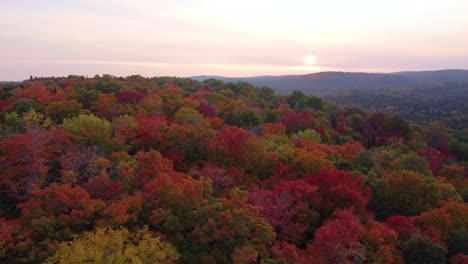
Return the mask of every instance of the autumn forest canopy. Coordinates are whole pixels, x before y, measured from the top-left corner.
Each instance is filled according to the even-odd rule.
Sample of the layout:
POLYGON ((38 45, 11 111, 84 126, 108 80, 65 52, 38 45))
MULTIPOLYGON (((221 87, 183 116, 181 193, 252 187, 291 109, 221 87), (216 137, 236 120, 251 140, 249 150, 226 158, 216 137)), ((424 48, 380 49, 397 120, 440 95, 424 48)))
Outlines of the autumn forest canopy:
POLYGON ((342 106, 296 91, 281 96, 269 87, 257 87, 243 82, 229 83, 210 79, 202 82, 184 78, 130 76, 125 78, 104 75, 91 78, 72 76, 65 78, 35 78, 19 83, 0 83, 0 263, 319 263, 440 263, 461 264, 468 262, 468 141, 438 121, 415 123, 394 114, 368 111, 357 107, 342 106))

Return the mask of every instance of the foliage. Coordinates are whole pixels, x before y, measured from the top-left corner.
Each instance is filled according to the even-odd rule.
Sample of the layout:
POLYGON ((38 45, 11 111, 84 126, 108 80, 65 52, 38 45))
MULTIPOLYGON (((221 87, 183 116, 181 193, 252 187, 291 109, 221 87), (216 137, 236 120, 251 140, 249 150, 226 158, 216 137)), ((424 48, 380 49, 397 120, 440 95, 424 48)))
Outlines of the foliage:
POLYGON ((202 82, 182 78, 129 76, 125 78, 106 75, 93 77, 40 78, 15 84, 0 84, 0 262, 5 263, 205 263, 451 263, 466 263, 468 219, 467 140, 437 121, 419 126, 396 115, 383 112, 369 112, 357 107, 343 107, 297 91, 289 95, 276 95, 272 89, 265 87, 258 88, 246 83, 225 83, 213 80, 202 82))
POLYGON ((159 237, 155 237, 150 234, 144 229, 137 232, 139 233, 131 233, 126 229, 119 229, 115 230, 98 228, 94 233, 88 232, 70 242, 61 243, 55 255, 46 260, 45 263, 83 263, 87 262, 98 263, 142 263, 167 264, 176 263, 178 256, 176 249, 171 244, 162 241, 159 237))

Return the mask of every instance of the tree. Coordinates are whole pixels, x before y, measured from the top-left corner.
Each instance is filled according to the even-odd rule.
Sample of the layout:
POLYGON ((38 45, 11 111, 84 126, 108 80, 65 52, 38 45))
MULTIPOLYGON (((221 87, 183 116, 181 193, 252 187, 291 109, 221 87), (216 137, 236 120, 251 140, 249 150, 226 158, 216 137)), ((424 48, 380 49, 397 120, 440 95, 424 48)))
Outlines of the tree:
POLYGON ((127 229, 123 228, 114 230, 98 228, 95 232, 87 232, 76 238, 71 242, 65 242, 60 245, 56 253, 45 261, 45 263, 55 264, 78 263, 92 262, 93 263, 128 263, 167 264, 176 263, 179 257, 175 248, 170 244, 161 240, 161 239, 150 234, 146 229, 140 230, 135 233, 130 233, 127 229))
POLYGON ((452 264, 463 264, 468 262, 468 255, 462 254, 461 253, 456 255, 451 258, 449 263, 452 264))
POLYGON ((93 145, 104 146, 109 143, 110 138, 111 134, 111 127, 110 123, 106 120, 100 118, 93 115, 80 114, 79 116, 71 118, 64 119, 62 127, 67 131, 76 134, 83 143, 87 145, 93 145))
POLYGON ((292 92, 290 96, 287 97, 286 101, 291 107, 293 109, 297 111, 301 111, 304 110, 305 106, 306 98, 307 97, 302 91, 298 91, 296 90, 292 92))
POLYGON ((303 180, 298 180, 294 181, 282 181, 274 186, 271 191, 257 188, 250 192, 249 196, 249 200, 255 204, 261 206, 263 214, 274 228, 278 235, 278 239, 299 246, 304 246, 305 242, 311 237, 307 236, 316 229, 318 222, 319 215, 314 208, 314 205, 320 201, 320 197, 317 194, 318 187, 309 184, 303 180))
POLYGON ((432 174, 430 170, 429 169, 429 165, 426 160, 422 159, 424 158, 419 157, 413 153, 409 153, 411 154, 406 154, 397 159, 393 162, 392 161, 393 166, 395 169, 404 170, 409 170, 419 172, 425 175, 426 176, 432 176, 432 174))
POLYGON ((126 114, 132 114, 134 110, 128 105, 119 104, 116 97, 112 92, 107 94, 101 94, 97 100, 93 102, 91 109, 93 110, 93 113, 102 118, 111 121, 115 117, 126 114))
POLYGON ((429 238, 418 235, 415 235, 410 239, 402 244, 402 250, 403 256, 405 263, 412 264, 442 264, 446 263, 446 256, 445 258, 446 251, 444 248, 436 243, 432 242, 429 238))
POLYGON ((291 161, 295 166, 298 172, 299 172, 303 175, 307 175, 313 173, 317 173, 323 169, 329 169, 333 168, 333 162, 327 159, 327 153, 316 150, 309 151, 299 148, 294 148, 291 152, 291 161))
POLYGON ((461 253, 468 254, 468 245, 466 241, 468 238, 468 206, 464 203, 453 201, 443 201, 440 208, 434 208, 422 213, 414 218, 414 225, 420 229, 422 234, 443 245, 447 246, 450 255, 453 255, 457 253, 461 253))
POLYGON ((205 256, 212 256, 217 263, 234 263, 257 262, 261 259, 264 259, 269 253, 268 249, 275 237, 273 229, 261 214, 260 208, 249 203, 247 199, 247 192, 234 188, 231 192, 230 198, 224 199, 218 199, 199 209, 195 216, 196 220, 194 229, 191 235, 185 243, 189 250, 186 256, 195 253, 194 257, 187 260, 191 263, 200 263, 200 257, 205 256))
POLYGON ((166 120, 164 116, 158 115, 152 115, 148 116, 141 116, 137 117, 137 136, 136 143, 141 146, 146 147, 146 148, 159 146, 159 145, 163 139, 163 131, 166 126, 166 120))
POLYGON ((5 116, 4 127, 3 129, 5 134, 8 136, 15 133, 20 133, 24 131, 23 128, 23 121, 20 117, 17 112, 13 112, 9 113, 6 113, 5 116))
POLYGON ((215 108, 203 102, 200 102, 199 109, 200 113, 202 114, 206 117, 215 117, 217 115, 216 110, 215 108))
POLYGON ((288 112, 283 118, 282 120, 282 124, 286 127, 286 133, 290 133, 288 134, 294 133, 311 128, 312 128, 313 124, 314 123, 311 115, 310 112, 300 112, 296 113, 292 112, 288 112))
POLYGON ((386 224, 380 223, 372 219, 370 219, 365 227, 365 233, 361 239, 362 243, 366 248, 366 261, 369 263, 396 263, 403 264, 403 260, 397 248, 398 236, 396 232, 389 228, 386 224))
POLYGON ((50 175, 52 167, 50 162, 60 150, 69 146, 69 136, 61 130, 49 131, 41 129, 32 129, 24 134, 16 134, 3 140, 1 144, 1 148, 4 154, 2 159, 5 170, 0 178, 0 185, 11 195, 17 199, 21 200, 26 197, 30 190, 34 187, 40 187, 47 184, 55 178, 54 175, 50 175))
POLYGON ((321 199, 319 204, 316 205, 319 210, 321 218, 323 219, 329 216, 336 208, 352 208, 359 213, 364 213, 367 205, 370 199, 370 194, 371 190, 367 187, 365 187, 364 182, 362 178, 357 178, 350 172, 333 169, 331 170, 327 169, 323 169, 316 175, 306 176, 305 181, 312 185, 318 186, 318 195, 321 199))
POLYGON ((352 214, 350 210, 343 210, 337 209, 333 214, 332 218, 329 220, 315 232, 315 237, 313 242, 308 247, 308 251, 316 257, 317 263, 363 263, 364 257, 364 248, 359 241, 359 237, 363 234, 364 229, 359 220, 352 214))
POLYGON ((74 232, 86 231, 96 219, 97 214, 103 209, 104 203, 100 200, 92 199, 87 191, 80 187, 73 187, 68 184, 58 184, 54 183, 43 189, 31 191, 31 198, 27 201, 18 205, 22 212, 21 219, 31 226, 36 235, 40 238, 47 238, 61 241, 70 238, 74 232))
POLYGON ((261 119, 257 112, 254 111, 250 109, 247 110, 235 112, 231 111, 226 114, 225 115, 224 119, 225 123, 229 125, 241 127, 247 129, 252 130, 261 123, 261 119))
POLYGON ((311 129, 307 129, 303 131, 300 131, 290 136, 293 138, 308 139, 317 142, 321 142, 321 138, 320 136, 315 130, 311 129))
POLYGON ((145 98, 147 94, 144 92, 133 90, 124 90, 126 91, 121 90, 116 93, 117 102, 127 104, 131 104, 135 105, 141 102, 145 98))
POLYGON ((212 139, 209 143, 208 149, 209 153, 209 160, 210 160, 221 165, 226 165, 231 166, 237 164, 242 164, 246 157, 244 154, 246 154, 246 147, 248 140, 252 138, 253 134, 246 130, 237 127, 225 125, 218 132, 215 138, 212 139))
POLYGON ((402 170, 403 171, 388 173, 384 176, 388 182, 388 187, 391 212, 390 214, 415 215, 434 207, 438 206, 440 201, 449 199, 460 200, 462 199, 457 193, 453 186, 438 179, 431 177, 427 177, 418 172, 402 170))
POLYGON ((79 115, 82 107, 76 100, 70 100, 68 101, 62 101, 52 102, 47 106, 45 111, 47 116, 50 117, 53 122, 57 124, 61 124, 64 119, 67 118, 71 118, 75 117, 79 115))

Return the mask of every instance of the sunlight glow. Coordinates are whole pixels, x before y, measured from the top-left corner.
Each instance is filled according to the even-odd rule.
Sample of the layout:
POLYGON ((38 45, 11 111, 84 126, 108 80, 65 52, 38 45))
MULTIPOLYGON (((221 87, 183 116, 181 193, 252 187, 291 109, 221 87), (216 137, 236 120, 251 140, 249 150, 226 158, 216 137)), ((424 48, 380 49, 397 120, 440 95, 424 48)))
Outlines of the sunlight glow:
POLYGON ((149 76, 162 75, 192 76, 198 74, 211 74, 231 76, 287 74, 319 67, 341 71, 358 71, 365 69, 375 72, 410 70, 433 70, 447 68, 468 68, 468 24, 467 14, 468 0, 403 0, 385 1, 363 0, 351 1, 331 0, 327 1, 313 0, 272 1, 268 0, 249 1, 191 0, 172 1, 154 0, 69 0, 65 1, 49 0, 19 0, 15 1, 0 1, 2 16, 0 23, 0 80, 23 80, 31 75, 84 74, 90 75, 108 73, 127 75, 138 73, 149 76))
POLYGON ((303 60, 305 64, 310 65, 315 65, 317 63, 317 59, 316 56, 308 55, 310 56, 307 56, 303 57, 303 60))

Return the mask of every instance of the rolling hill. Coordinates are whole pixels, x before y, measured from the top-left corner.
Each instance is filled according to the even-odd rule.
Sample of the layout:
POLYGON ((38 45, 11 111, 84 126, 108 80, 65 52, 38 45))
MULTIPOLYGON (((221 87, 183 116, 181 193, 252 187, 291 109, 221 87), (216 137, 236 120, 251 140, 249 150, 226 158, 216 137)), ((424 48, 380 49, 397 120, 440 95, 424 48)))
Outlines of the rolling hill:
POLYGON ((279 93, 288 93, 294 90, 300 90, 308 94, 326 95, 345 90, 369 90, 395 88, 418 88, 428 85, 439 84, 447 82, 453 82, 468 81, 468 70, 442 70, 438 71, 425 71, 385 73, 336 72, 322 72, 303 75, 268 76, 246 77, 233 78, 218 76, 195 76, 190 78, 200 81, 208 79, 215 79, 227 82, 238 82, 238 81, 250 83, 257 86, 267 86, 273 88, 279 93))

